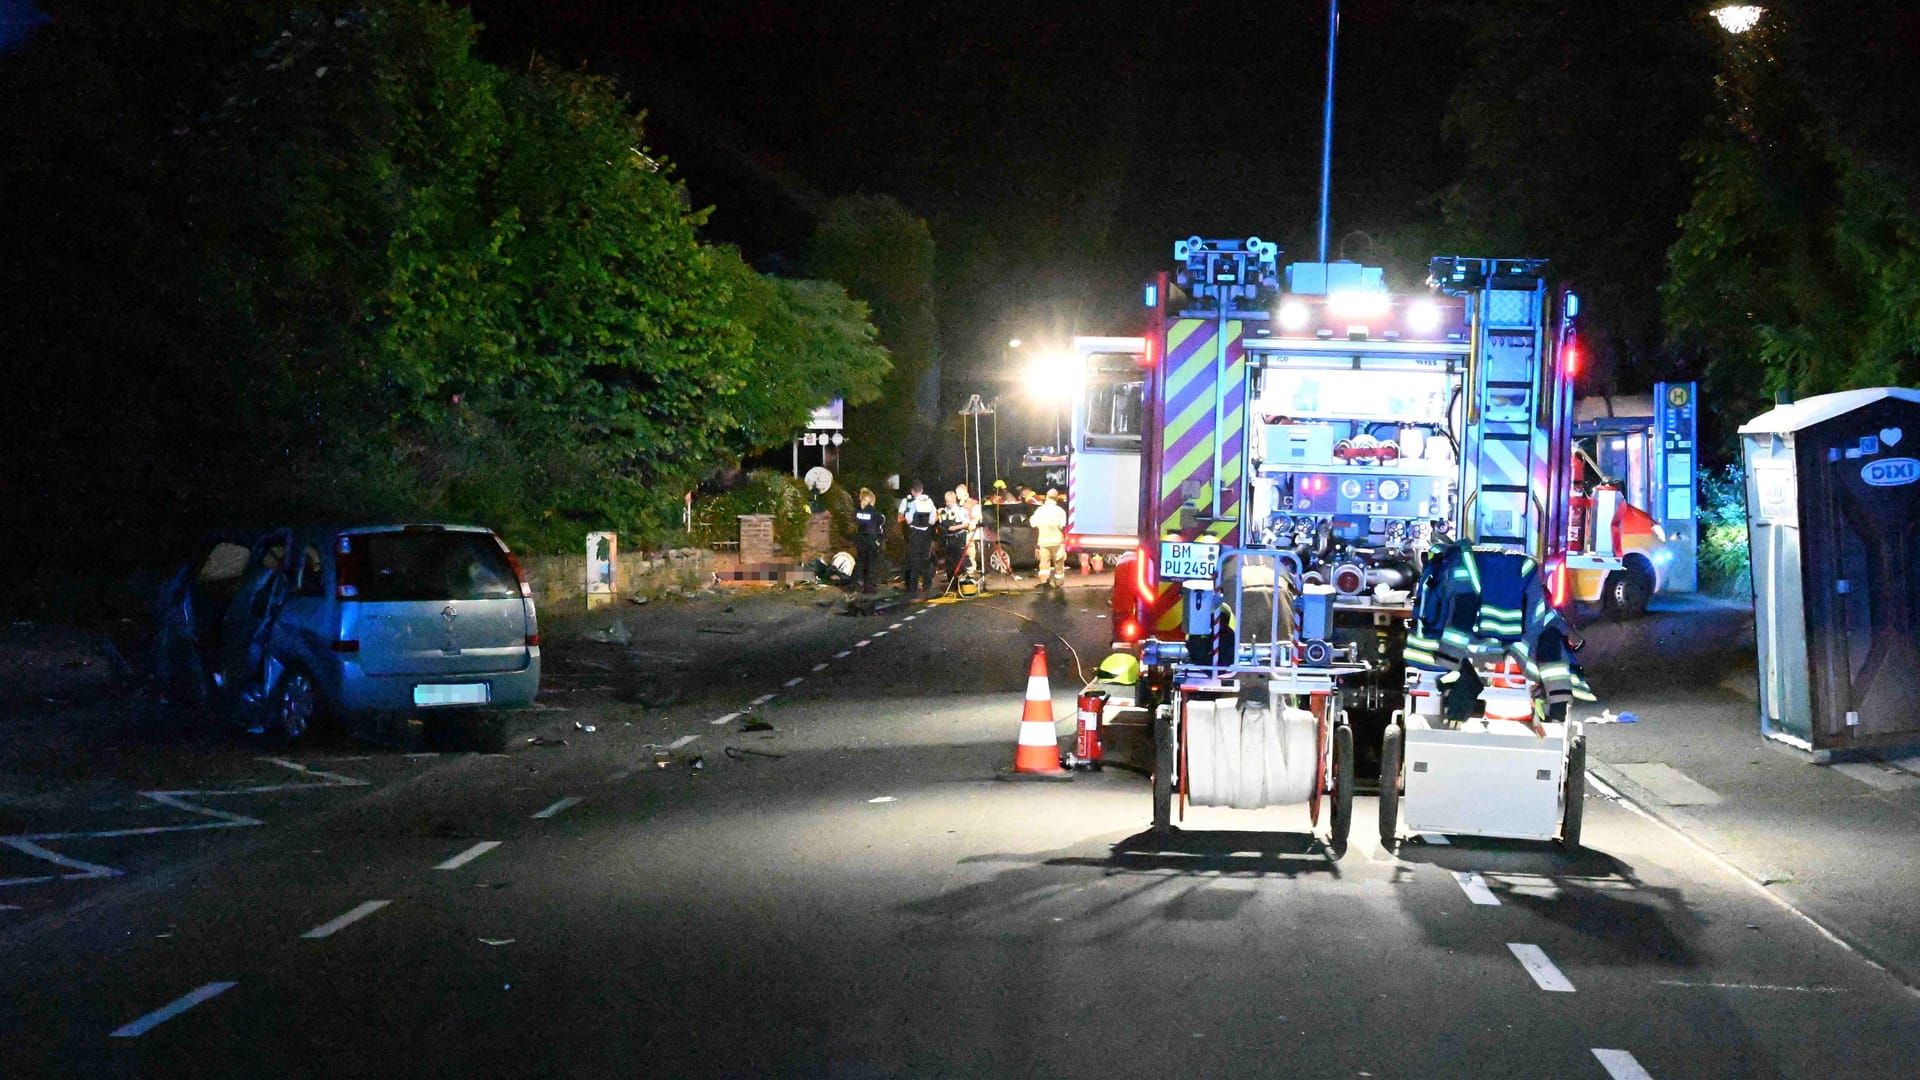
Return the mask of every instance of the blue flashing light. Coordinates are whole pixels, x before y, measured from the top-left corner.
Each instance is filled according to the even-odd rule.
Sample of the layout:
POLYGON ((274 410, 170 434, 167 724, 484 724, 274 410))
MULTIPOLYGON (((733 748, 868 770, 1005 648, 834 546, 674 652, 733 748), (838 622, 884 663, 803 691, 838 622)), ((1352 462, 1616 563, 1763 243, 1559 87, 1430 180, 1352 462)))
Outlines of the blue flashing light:
POLYGON ((1143 294, 1143 306, 1149 308, 1156 308, 1158 304, 1157 284, 1148 284, 1144 287, 1143 294))

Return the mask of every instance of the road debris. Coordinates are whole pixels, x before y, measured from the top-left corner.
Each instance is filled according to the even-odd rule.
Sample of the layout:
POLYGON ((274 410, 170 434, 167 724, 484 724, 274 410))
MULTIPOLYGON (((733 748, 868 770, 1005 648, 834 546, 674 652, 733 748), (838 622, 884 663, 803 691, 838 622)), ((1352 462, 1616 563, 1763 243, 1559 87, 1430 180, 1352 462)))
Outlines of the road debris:
POLYGON ((588 733, 593 733, 597 731, 597 725, 574 721, 574 730, 588 733))
POLYGON ((750 757, 755 757, 771 759, 783 759, 786 755, 782 753, 737 747, 729 745, 723 748, 725 755, 732 760, 744 760, 750 757))
POLYGON ((773 725, 761 719, 751 718, 737 730, 744 732, 760 732, 777 730, 773 725))
POLYGON ((631 630, 622 622, 616 621, 603 630, 589 632, 586 636, 587 640, 596 642, 623 645, 631 645, 633 638, 631 630))

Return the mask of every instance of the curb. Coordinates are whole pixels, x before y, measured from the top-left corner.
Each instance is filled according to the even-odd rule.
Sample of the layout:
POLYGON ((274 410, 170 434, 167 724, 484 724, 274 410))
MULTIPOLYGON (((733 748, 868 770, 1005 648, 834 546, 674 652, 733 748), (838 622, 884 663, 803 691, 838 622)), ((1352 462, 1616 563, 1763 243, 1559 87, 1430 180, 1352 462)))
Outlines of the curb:
MULTIPOLYGON (((1630 810, 1664 827, 1705 854, 1726 870, 1763 896, 1814 928, 1818 933, 1900 983, 1908 992, 1920 997, 1920 975, 1845 929, 1811 915, 1786 897, 1772 890, 1762 879, 1734 860, 1734 848, 1722 832, 1683 809, 1664 802, 1606 762, 1589 758, 1586 771, 1614 790, 1630 810)), ((1588 794, 1605 794, 1590 789, 1588 794)))

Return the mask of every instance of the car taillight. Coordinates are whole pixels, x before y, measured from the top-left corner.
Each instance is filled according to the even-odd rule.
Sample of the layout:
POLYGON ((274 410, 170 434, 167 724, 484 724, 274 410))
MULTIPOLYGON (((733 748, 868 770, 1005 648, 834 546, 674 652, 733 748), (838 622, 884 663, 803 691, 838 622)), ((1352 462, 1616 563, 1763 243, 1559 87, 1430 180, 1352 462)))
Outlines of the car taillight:
POLYGON ((360 650, 360 641, 353 639, 343 639, 332 642, 331 646, 332 652, 349 654, 356 653, 360 650))
POLYGON ((532 593, 529 578, 521 562, 513 552, 506 547, 505 543, 496 537, 496 542, 500 544, 503 553, 519 583, 520 593, 523 598, 532 598, 532 593))
POLYGON ((537 647, 541 644, 539 633, 532 633, 525 636, 525 643, 527 647, 537 647))
MULTIPOLYGON (((339 599, 348 600, 358 599, 359 586, 364 575, 365 558, 364 553, 354 549, 352 537, 343 535, 338 540, 335 560, 336 582, 336 594, 339 599)), ((336 644, 336 651, 352 651, 338 649, 336 644)))

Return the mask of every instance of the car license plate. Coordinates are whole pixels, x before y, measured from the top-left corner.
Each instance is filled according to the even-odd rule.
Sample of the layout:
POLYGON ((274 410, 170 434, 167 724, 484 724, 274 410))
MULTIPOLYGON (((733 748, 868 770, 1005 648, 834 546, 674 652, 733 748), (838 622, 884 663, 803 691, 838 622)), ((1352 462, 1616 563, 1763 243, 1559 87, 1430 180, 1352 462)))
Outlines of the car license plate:
POLYGON ((1160 549, 1159 577, 1163 580, 1211 579, 1217 571, 1220 546, 1216 543, 1203 543, 1179 541, 1162 541, 1160 549))
POLYGON ((416 706, 435 706, 485 704, 490 700, 490 688, 488 683, 463 683, 459 684, 418 684, 414 689, 414 701, 416 706))

